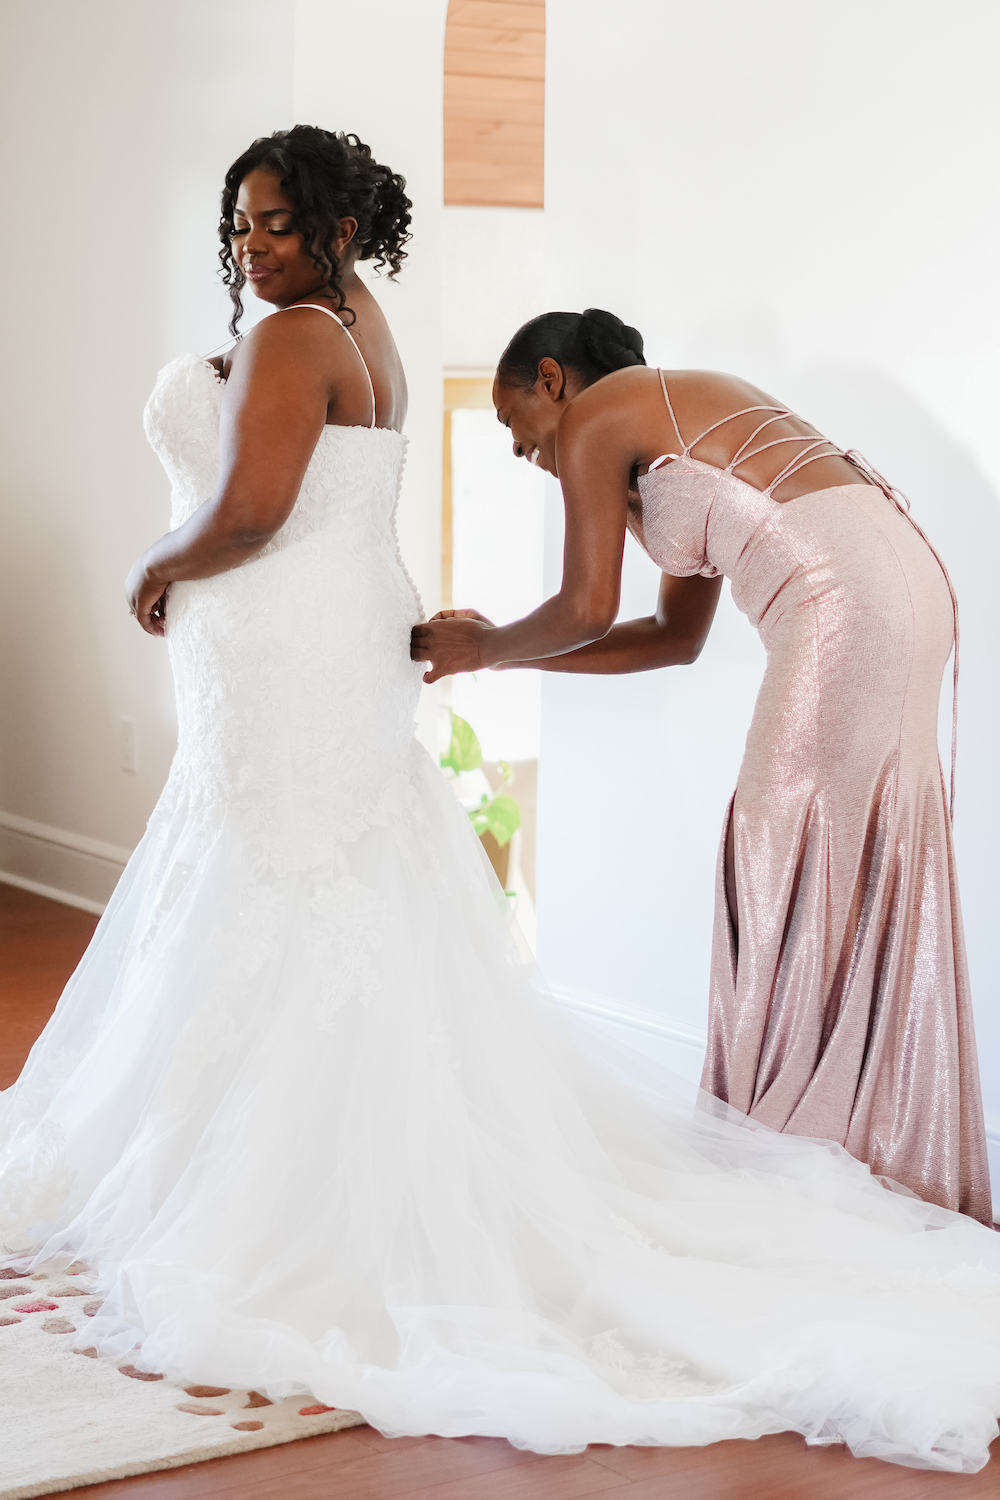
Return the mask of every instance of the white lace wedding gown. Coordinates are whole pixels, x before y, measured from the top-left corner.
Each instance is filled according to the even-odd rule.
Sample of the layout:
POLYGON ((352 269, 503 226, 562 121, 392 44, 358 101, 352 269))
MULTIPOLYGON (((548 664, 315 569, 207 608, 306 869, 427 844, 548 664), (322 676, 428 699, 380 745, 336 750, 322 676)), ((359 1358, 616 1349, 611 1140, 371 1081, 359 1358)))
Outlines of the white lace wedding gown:
MULTIPOLYGON (((394 431, 325 427, 291 518, 262 554, 231 573, 172 587, 166 621, 179 703, 180 747, 164 793, 89 949, 16 1086, 1 1097, 0 1221, 6 1254, 71 1252, 97 1268, 108 1298, 86 1340, 185 1381, 314 1395, 324 1404, 355 1408, 386 1434, 497 1434, 539 1452, 573 1452, 588 1443, 697 1444, 788 1429, 912 1466, 972 1470, 984 1464, 1000 1404, 1000 1235, 882 1186, 838 1147, 763 1131, 596 1038, 534 989, 507 932, 501 897, 466 818, 412 731, 422 669, 407 658, 418 602, 397 554, 393 518, 405 443, 394 431)), ((146 414, 150 436, 173 481, 175 525, 210 495, 217 481, 220 385, 211 367, 188 355, 163 370, 146 414)))

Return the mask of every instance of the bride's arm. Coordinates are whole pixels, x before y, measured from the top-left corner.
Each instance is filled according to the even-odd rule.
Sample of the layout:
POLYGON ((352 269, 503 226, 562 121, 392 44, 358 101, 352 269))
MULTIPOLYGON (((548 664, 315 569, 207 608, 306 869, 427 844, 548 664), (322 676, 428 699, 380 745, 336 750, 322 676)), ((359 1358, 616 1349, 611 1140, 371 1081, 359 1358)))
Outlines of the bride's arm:
POLYGON ((170 582, 210 577, 239 566, 267 544, 287 519, 295 503, 308 463, 324 426, 335 380, 331 381, 330 339, 317 320, 272 318, 264 321, 244 341, 229 377, 222 403, 220 481, 213 495, 181 526, 159 539, 134 565, 125 588, 129 603, 145 631, 158 636, 164 633, 163 603, 170 582))

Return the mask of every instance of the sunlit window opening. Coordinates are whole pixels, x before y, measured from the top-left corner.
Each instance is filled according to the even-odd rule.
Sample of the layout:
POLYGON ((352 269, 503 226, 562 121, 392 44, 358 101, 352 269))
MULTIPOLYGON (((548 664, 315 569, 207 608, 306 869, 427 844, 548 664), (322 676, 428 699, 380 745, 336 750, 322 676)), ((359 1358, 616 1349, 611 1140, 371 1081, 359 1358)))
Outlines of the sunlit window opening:
MULTIPOLYGON (((498 424, 489 394, 491 382, 484 379, 453 379, 445 381, 446 399, 442 565, 445 598, 455 607, 474 607, 499 625, 526 614, 543 601, 543 476, 524 461, 514 458, 509 434, 498 424)), ((449 738, 452 712, 473 727, 482 749, 483 767, 463 774, 457 790, 468 806, 505 786, 518 803, 521 822, 505 853, 486 843, 499 877, 511 896, 519 922, 530 944, 534 945, 535 831, 540 722, 540 675, 534 671, 488 671, 447 680, 442 738, 449 738)))

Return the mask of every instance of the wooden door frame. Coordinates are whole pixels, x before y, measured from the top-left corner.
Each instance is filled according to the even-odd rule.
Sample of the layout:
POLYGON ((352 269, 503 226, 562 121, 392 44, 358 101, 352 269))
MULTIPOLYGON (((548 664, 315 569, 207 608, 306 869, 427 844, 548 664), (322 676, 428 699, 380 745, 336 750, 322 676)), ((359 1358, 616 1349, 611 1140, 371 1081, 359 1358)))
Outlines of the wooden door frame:
POLYGON ((453 552, 452 413, 456 410, 493 410, 492 392, 493 378, 489 377, 445 377, 444 383, 442 490, 441 585, 442 608, 453 608, 453 552))

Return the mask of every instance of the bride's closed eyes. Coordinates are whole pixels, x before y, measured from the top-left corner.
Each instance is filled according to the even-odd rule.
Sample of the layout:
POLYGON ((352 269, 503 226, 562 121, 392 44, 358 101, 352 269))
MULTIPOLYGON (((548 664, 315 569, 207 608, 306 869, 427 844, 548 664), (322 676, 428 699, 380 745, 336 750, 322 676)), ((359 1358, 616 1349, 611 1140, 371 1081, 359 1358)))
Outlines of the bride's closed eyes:
MULTIPOLYGON (((261 226, 268 235, 284 237, 290 235, 294 232, 289 219, 284 225, 277 225, 269 223, 261 226)), ((244 221, 235 222, 230 234, 231 239, 246 235, 250 229, 250 225, 244 221)))
MULTIPOLYGON (((266 231, 270 236, 279 237, 290 236, 294 231, 290 228, 270 228, 266 231)), ((249 233, 249 226, 235 226, 230 233, 230 238, 235 239, 249 233)))

